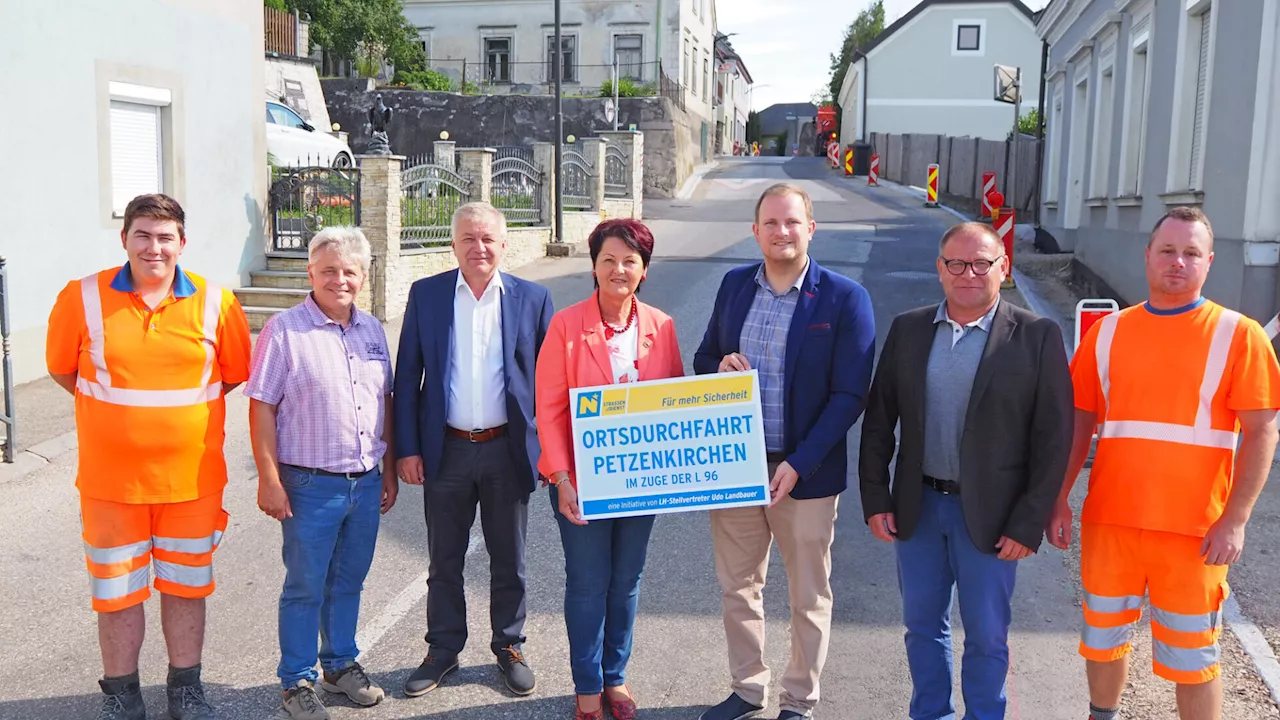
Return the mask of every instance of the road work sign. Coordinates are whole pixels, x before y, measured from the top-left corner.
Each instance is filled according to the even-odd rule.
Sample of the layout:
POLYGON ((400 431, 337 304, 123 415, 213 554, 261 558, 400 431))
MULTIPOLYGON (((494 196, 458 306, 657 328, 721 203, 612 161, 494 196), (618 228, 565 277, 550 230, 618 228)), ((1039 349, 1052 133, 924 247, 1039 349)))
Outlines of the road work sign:
POLYGON ((586 520, 769 504, 768 475, 757 371, 752 371, 573 389, 570 394, 579 511, 586 520))

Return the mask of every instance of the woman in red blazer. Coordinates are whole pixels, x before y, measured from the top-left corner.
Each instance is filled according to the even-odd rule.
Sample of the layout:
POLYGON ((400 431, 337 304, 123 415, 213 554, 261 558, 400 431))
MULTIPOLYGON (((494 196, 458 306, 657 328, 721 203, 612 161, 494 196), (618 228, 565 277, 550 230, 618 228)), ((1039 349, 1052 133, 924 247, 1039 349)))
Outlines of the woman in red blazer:
POLYGON ((590 298, 555 313, 536 363, 536 420, 541 449, 539 471, 547 480, 561 535, 566 564, 565 615, 576 698, 575 720, 604 720, 604 704, 616 720, 632 720, 637 707, 625 683, 640 582, 654 515, 584 521, 578 512, 569 401, 571 388, 660 379, 685 375, 672 318, 634 297, 647 273, 653 246, 652 234, 639 220, 621 219, 601 222, 588 238, 596 289, 590 298))

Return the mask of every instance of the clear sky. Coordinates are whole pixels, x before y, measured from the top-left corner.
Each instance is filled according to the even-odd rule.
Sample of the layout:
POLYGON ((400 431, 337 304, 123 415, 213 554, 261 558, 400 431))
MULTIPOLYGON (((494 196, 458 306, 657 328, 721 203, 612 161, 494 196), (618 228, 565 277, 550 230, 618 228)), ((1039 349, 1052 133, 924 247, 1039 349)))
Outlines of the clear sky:
MULTIPOLYGON (((752 109, 761 110, 776 103, 809 101, 814 92, 826 86, 829 79, 830 55, 839 51, 844 31, 860 12, 870 4, 870 0, 793 0, 789 4, 775 0, 718 0, 716 7, 719 31, 727 34, 736 33, 729 40, 741 56, 757 87, 753 92, 752 109)), ((884 0, 886 26, 909 11, 920 0, 884 0)), ((1048 5, 1048 0, 1023 0, 1034 11, 1048 5)))

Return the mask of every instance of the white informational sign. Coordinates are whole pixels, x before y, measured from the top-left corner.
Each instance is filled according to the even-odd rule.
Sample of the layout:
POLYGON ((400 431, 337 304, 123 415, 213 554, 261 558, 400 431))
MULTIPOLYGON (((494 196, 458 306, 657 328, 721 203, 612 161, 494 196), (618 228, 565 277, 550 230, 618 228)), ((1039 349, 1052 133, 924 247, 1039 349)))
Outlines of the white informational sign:
POLYGON ((574 389, 570 393, 576 476, 580 511, 585 520, 769 504, 769 484, 757 371, 746 371, 574 389))

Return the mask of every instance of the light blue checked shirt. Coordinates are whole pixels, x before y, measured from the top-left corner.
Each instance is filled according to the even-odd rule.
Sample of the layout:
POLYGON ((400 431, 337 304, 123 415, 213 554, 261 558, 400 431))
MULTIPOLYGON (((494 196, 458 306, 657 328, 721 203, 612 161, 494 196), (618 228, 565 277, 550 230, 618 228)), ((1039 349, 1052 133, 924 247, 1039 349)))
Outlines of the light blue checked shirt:
POLYGON ((785 363, 787 337, 809 264, 807 257, 805 268, 793 285, 780 295, 775 293, 766 279, 763 262, 755 275, 757 289, 744 323, 740 340, 741 351, 752 367, 758 371, 766 452, 779 452, 784 450, 785 413, 784 407, 785 363))

